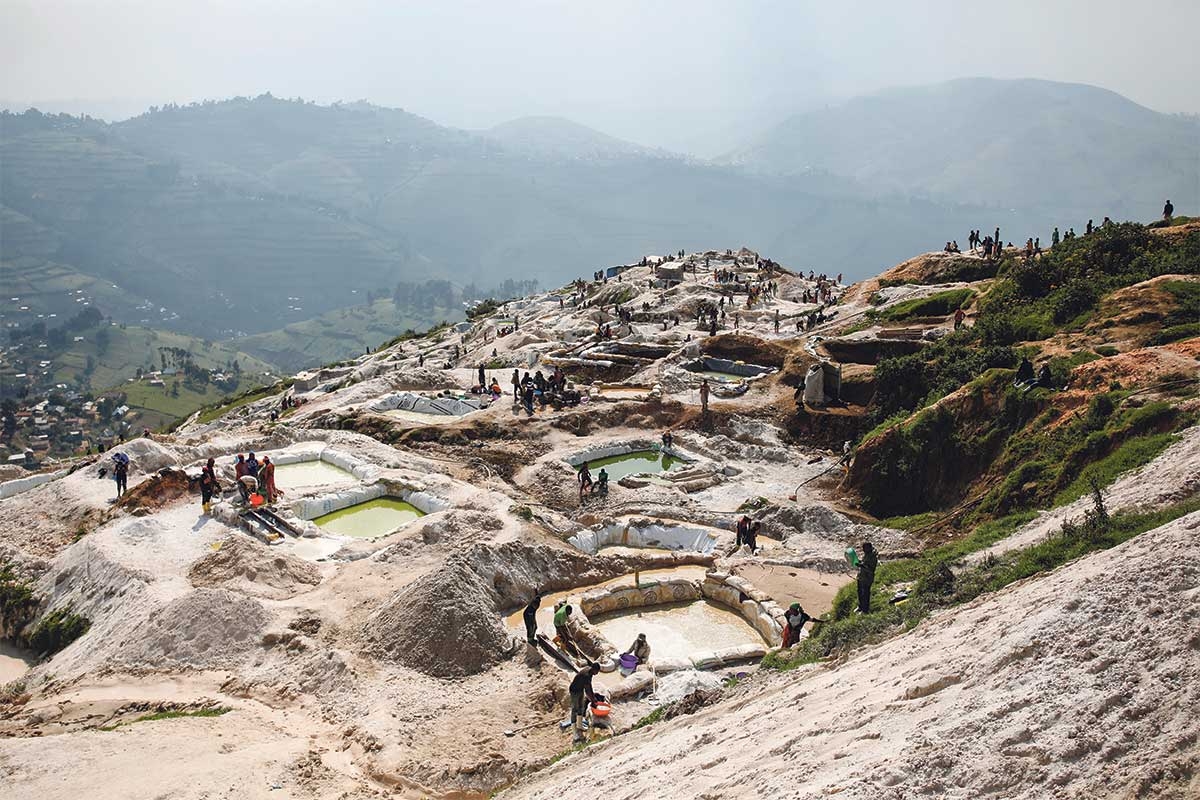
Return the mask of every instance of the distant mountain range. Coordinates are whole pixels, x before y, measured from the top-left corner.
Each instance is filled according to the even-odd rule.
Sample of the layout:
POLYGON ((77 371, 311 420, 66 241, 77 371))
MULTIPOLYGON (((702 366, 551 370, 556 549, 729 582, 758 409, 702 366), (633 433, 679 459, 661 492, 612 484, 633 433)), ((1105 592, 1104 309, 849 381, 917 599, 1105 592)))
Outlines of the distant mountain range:
MULTIPOLYGON (((915 250, 934 246, 982 217, 990 224, 995 212, 878 194, 849 179, 821 172, 781 178, 674 156, 627 143, 560 119, 523 119, 479 134, 445 127, 406 112, 359 103, 323 106, 265 96, 179 107, 163 107, 118 124, 32 112, 0 115, 0 196, 6 265, 49 262, 94 278, 155 311, 132 319, 214 338, 265 332, 360 302, 368 290, 388 294, 397 282, 440 278, 492 287, 508 277, 555 286, 607 264, 626 262, 647 253, 745 244, 798 267, 862 275, 915 250)), ((124 319, 134 311, 119 307, 111 312, 124 319)))
POLYGON ((534 157, 556 156, 566 158, 613 158, 633 156, 654 156, 673 157, 672 154, 646 147, 611 136, 565 118, 550 116, 529 116, 503 123, 481 132, 483 136, 515 152, 524 152, 534 157))
MULTIPOLYGON (((548 287, 645 254, 745 245, 797 268, 861 277, 954 238, 964 243, 968 229, 1001 225, 1016 242, 1031 234, 1047 240, 1052 224, 1081 228, 1087 216, 1153 218, 1168 195, 1183 214, 1197 203, 1195 120, 1158 115, 1103 90, 1041 81, 969 81, 883 93, 792 118, 718 164, 635 145, 558 117, 528 117, 477 133, 446 127, 407 112, 359 103, 324 106, 266 96, 158 108, 120 123, 34 112, 0 116, 0 269, 34 293, 40 276, 53 275, 57 286, 89 287, 95 303, 116 318, 216 339, 271 332, 391 293, 396 284, 441 279, 488 288, 506 279, 536 279, 548 287)), ((73 299, 50 292, 32 305, 0 296, 0 320, 10 325, 73 299)), ((388 313, 414 327, 448 311, 413 302, 388 313)), ((329 347, 296 347, 294 351, 330 354, 329 347)))
POLYGON ((880 191, 922 194, 936 199, 1019 208, 1066 215, 1142 219, 1153 217, 1169 197, 1177 206, 1195 208, 1200 204, 1200 122, 1198 118, 1157 113, 1110 91, 1091 86, 1035 80, 1002 80, 975 78, 922 87, 893 89, 791 117, 720 162, 774 174, 800 174, 815 169, 852 178, 880 191))

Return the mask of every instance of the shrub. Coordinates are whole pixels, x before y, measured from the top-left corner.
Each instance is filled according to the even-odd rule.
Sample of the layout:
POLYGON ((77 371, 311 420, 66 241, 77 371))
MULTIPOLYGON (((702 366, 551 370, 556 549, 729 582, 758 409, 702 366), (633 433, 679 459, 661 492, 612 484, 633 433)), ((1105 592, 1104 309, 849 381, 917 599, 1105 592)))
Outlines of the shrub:
POLYGON ((29 648, 40 655, 52 655, 60 651, 87 632, 91 624, 89 620, 71 612, 69 608, 60 608, 44 616, 29 639, 29 648))

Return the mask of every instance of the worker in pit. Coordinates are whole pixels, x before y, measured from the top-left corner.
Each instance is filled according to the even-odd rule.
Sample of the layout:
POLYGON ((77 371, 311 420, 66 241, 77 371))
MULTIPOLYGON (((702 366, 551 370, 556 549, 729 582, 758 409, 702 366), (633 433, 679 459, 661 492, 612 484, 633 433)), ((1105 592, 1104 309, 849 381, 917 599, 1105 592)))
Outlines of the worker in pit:
POLYGON ((583 722, 587 715, 588 703, 596 701, 597 697, 592 684, 593 677, 601 671, 598 664, 593 663, 576 673, 570 684, 569 690, 571 713, 571 723, 574 730, 573 744, 582 744, 585 740, 583 733, 583 722))
POLYGON ((526 631, 528 644, 532 645, 536 644, 537 623, 536 616, 538 610, 543 596, 540 590, 535 590, 532 598, 523 611, 523 619, 526 631))
POLYGON ((563 648, 569 651, 574 649, 574 643, 568 627, 570 616, 572 612, 572 606, 564 603, 556 609, 553 618, 553 622, 556 634, 556 637, 563 648))
POLYGON ((648 663, 651 652, 651 648, 644 633, 639 633, 636 639, 629 649, 621 655, 632 655, 637 658, 639 665, 648 663))

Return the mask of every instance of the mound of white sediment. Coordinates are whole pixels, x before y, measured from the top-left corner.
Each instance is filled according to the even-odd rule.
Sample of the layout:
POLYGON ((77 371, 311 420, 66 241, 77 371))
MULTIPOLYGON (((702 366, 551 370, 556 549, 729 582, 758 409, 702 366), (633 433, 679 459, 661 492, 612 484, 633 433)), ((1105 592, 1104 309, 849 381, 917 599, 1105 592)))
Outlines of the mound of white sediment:
POLYGON ((270 620, 270 615, 260 603, 225 590, 201 588, 179 597, 152 612, 144 623, 132 633, 121 654, 121 659, 125 664, 159 669, 175 667, 214 668, 227 666, 251 649, 259 647, 262 633, 270 620))
POLYGON ((222 587, 247 595, 277 599, 289 598, 320 583, 322 573, 313 563, 286 553, 274 553, 266 546, 240 533, 235 533, 219 543, 219 548, 193 564, 187 576, 195 587, 222 587))
POLYGON ((500 622, 500 612, 524 605, 536 587, 548 592, 598 582, 629 571, 619 559, 597 559, 564 545, 530 544, 519 540, 495 545, 478 544, 451 557, 441 568, 425 575, 392 596, 366 620, 362 633, 376 653, 428 674, 440 677, 471 675, 482 671, 511 655, 519 644, 500 622))
POLYGON ((381 654, 420 671, 440 677, 459 676, 477 673, 501 660, 511 651, 510 638, 496 620, 496 593, 463 559, 454 559, 442 568, 424 576, 394 595, 367 620, 364 632, 367 638, 381 654))
POLYGON ((793 506, 786 505, 771 509, 762 515, 763 522, 782 533, 784 544, 794 548, 802 548, 805 538, 856 546, 863 542, 872 542, 877 549, 886 552, 908 546, 908 535, 903 531, 855 522, 848 517, 828 507, 819 505, 793 506), (795 536, 796 542, 790 541, 795 536))
POLYGON ((938 616, 903 637, 873 648, 834 669, 811 667, 748 688, 748 697, 641 730, 572 756, 505 794, 513 798, 814 798, 830 796, 884 800, 919 797, 992 798, 1192 798, 1200 796, 1200 742, 1196 711, 1200 706, 1200 520, 1199 511, 1114 548, 938 616))

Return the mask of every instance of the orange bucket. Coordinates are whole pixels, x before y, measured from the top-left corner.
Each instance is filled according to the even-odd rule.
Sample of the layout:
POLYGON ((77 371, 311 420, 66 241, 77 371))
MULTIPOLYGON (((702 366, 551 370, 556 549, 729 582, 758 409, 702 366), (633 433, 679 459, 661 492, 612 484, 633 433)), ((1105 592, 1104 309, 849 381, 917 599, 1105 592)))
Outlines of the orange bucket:
POLYGON ((593 716, 598 717, 607 717, 611 712, 611 704, 605 701, 598 701, 592 704, 591 709, 593 716))
POLYGON ((251 506, 261 506, 265 502, 265 498, 261 494, 255 493, 250 495, 249 501, 251 506))

